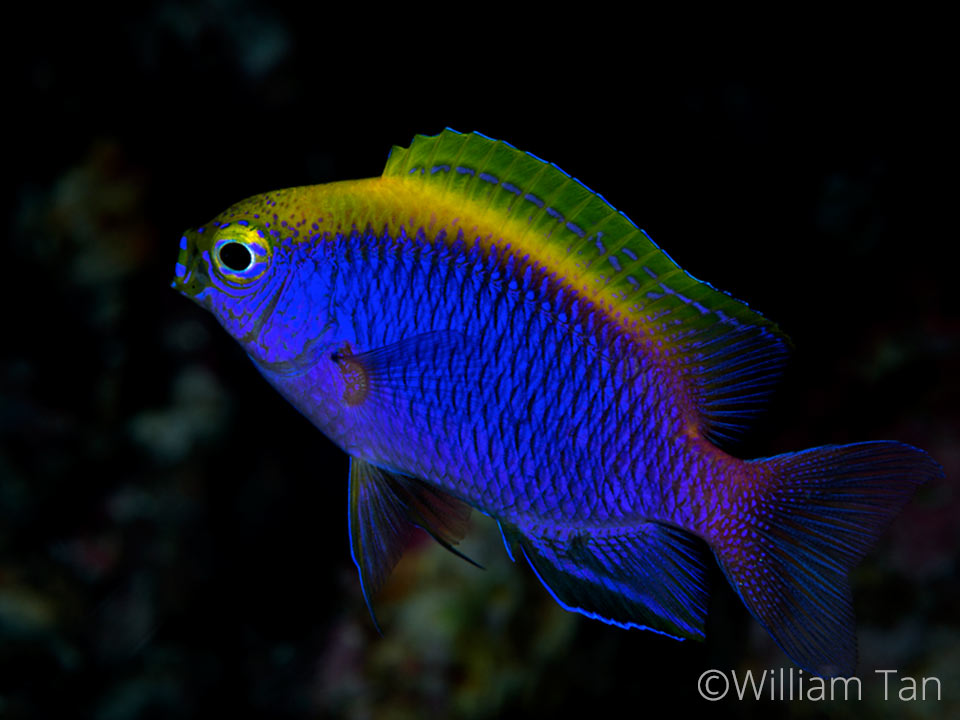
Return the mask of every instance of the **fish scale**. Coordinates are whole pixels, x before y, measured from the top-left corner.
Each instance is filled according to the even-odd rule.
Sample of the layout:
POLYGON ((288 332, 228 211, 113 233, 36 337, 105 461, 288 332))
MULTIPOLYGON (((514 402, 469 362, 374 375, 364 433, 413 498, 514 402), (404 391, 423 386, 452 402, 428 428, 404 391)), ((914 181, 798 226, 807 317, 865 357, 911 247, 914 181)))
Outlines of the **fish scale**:
MULTIPOLYGON (((482 373, 483 382, 465 390, 479 396, 486 396, 477 409, 477 424, 496 429, 497 445, 475 449, 484 456, 481 467, 458 466, 447 490, 484 500, 480 508, 491 515, 508 509, 498 506, 507 488, 508 495, 522 506, 530 475, 516 470, 522 465, 521 450, 531 449, 530 457, 541 457, 532 474, 539 479, 552 478, 560 474, 548 461, 547 448, 558 448, 561 454, 555 464, 589 465, 593 471, 584 480, 584 487, 565 482, 554 507, 544 507, 540 511, 558 515, 557 520, 572 520, 585 509, 599 515, 591 505, 561 512, 573 497, 603 498, 611 495, 601 484, 617 482, 609 469, 598 465, 599 458, 614 459, 606 447, 616 441, 615 413, 609 412, 617 400, 603 374, 582 370, 587 363, 586 350, 572 347, 577 341, 576 335, 550 328, 540 307, 544 298, 527 310, 518 305, 509 313, 498 313, 495 298, 504 294, 493 277, 501 268, 482 257, 460 277, 460 288, 441 279, 431 256, 418 253, 413 240, 410 248, 392 249, 372 271, 365 258, 391 243, 391 238, 365 238, 365 251, 346 252, 344 257, 334 259, 341 280, 355 274, 367 278, 367 287, 345 280, 345 286, 355 288, 341 306, 352 308, 343 325, 352 324, 354 337, 365 341, 356 343, 356 350, 391 345, 415 327, 419 333, 448 330, 454 326, 477 336, 479 345, 503 349, 488 357, 482 373), (515 379, 534 388, 555 387, 555 396, 572 398, 574 405, 578 394, 588 395, 588 401, 580 403, 579 423, 588 423, 598 431, 592 448, 572 448, 562 440, 568 416, 564 405, 553 408, 540 396, 533 411, 507 404, 511 398, 529 398, 529 392, 517 391, 515 379), (559 347, 557 356, 569 356, 572 368, 554 368, 553 377, 518 378, 517 367, 547 369, 546 363, 536 361, 534 347, 559 347), (521 443, 506 444, 518 426, 526 436, 539 439, 536 447, 524 448, 521 443), (464 296, 464 285, 482 289, 473 307, 462 307, 459 299, 464 296), (518 337, 528 338, 531 325, 538 325, 537 339, 526 347, 518 347, 518 337), (384 308, 415 308, 401 311, 388 324, 380 314, 384 308), (568 388, 573 379, 582 381, 578 387, 568 388), (486 478, 473 488, 472 478, 486 478), (370 334, 370 328, 381 328, 377 334, 370 334), (485 295, 492 299, 488 304, 482 301, 485 295), (612 422, 599 422, 606 415, 612 422), (557 338, 543 337, 548 331, 557 338)), ((414 474, 433 477, 451 476, 446 464, 451 454, 434 453, 413 459, 398 455, 377 459, 394 467, 413 467, 414 474)), ((447 412, 455 408, 436 407, 431 398, 423 398, 418 408, 424 412, 447 412)), ((446 441, 460 452, 469 439, 455 436, 446 441)), ((423 424, 410 414, 405 419, 419 430, 423 424)), ((402 435, 396 444, 411 447, 411 439, 402 435)), ((412 386, 425 381, 413 378, 412 386)), ((384 453, 400 453, 392 447, 384 453)))
POLYGON ((348 498, 351 553, 368 607, 417 525, 455 554, 472 507, 496 519, 511 559, 523 559, 562 607, 623 628, 643 628, 681 639, 703 639, 707 608, 706 565, 713 557, 751 613, 798 665, 820 675, 849 675, 857 666, 849 572, 922 482, 942 478, 942 470, 924 451, 893 441, 832 445, 752 461, 735 458, 725 450, 756 421, 787 357, 789 341, 770 320, 683 270, 631 220, 555 165, 479 134, 447 131, 392 151, 382 177, 276 191, 242 201, 182 238, 173 286, 214 314, 273 386, 351 457, 348 498))

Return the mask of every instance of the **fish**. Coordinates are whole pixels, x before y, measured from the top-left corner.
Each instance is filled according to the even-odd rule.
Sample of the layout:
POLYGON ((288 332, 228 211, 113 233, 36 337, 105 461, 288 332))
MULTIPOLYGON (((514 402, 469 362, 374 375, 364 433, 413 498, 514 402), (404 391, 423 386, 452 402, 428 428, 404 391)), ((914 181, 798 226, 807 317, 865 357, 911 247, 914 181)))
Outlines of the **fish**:
POLYGON ((925 451, 893 440, 830 445, 762 458, 740 459, 731 451, 758 419, 783 370, 792 345, 776 323, 684 270, 627 216, 562 169, 501 140, 448 129, 392 149, 381 177, 275 190, 243 200, 182 236, 172 287, 210 312, 247 353, 263 377, 350 458, 348 501, 350 550, 374 624, 372 599, 418 527, 457 555, 473 509, 496 520, 508 556, 523 560, 562 608, 623 628, 643 628, 681 640, 704 640, 711 556, 754 618, 798 667, 821 676, 853 675, 858 659, 849 574, 920 485, 944 474, 925 451))

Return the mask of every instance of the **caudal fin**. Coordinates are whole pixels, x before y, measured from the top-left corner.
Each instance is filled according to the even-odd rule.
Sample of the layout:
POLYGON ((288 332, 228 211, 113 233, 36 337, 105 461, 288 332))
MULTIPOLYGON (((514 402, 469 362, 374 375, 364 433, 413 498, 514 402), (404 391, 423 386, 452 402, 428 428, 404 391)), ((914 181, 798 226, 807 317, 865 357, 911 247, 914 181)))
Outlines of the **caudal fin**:
POLYGON ((716 535, 710 542, 727 577, 748 608, 781 647, 800 667, 822 676, 853 675, 856 664, 856 640, 848 574, 922 482, 942 476, 942 470, 925 452, 897 442, 875 442, 825 447, 753 461, 747 465, 759 471, 755 495, 715 527, 716 535))

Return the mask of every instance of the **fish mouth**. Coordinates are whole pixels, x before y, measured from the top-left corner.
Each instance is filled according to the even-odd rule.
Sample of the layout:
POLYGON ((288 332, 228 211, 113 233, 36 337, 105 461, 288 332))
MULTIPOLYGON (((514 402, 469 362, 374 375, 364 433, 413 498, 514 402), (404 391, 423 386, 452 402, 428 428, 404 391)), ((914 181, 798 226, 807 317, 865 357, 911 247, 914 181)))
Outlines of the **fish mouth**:
POLYGON ((171 288, 192 299, 199 300, 198 296, 210 283, 208 271, 203 256, 198 250, 195 240, 189 237, 189 233, 182 235, 180 243, 180 249, 171 288))

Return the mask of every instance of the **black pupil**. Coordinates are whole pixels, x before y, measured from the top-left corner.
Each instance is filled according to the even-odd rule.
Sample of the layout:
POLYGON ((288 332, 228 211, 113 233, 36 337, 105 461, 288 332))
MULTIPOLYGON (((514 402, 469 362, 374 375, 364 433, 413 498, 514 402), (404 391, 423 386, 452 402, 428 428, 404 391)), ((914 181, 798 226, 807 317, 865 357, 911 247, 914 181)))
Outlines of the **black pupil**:
POLYGON ((249 267, 252 261, 252 255, 248 249, 242 244, 236 242, 232 242, 223 245, 220 249, 219 254, 221 261, 225 266, 234 271, 244 271, 249 267))

